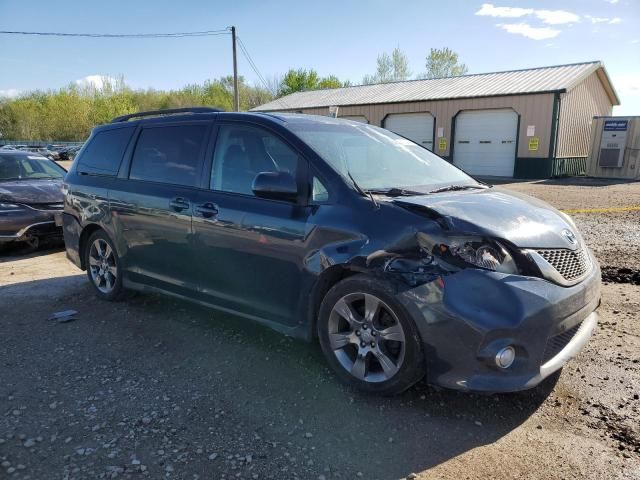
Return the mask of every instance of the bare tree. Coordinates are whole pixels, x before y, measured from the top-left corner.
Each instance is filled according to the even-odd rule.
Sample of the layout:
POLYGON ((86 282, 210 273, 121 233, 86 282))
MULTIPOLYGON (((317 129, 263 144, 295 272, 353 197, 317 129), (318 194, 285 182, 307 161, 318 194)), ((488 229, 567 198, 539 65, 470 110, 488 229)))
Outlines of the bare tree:
POLYGON ((363 79, 363 84, 385 83, 397 81, 407 80, 411 75, 406 54, 396 47, 390 55, 385 52, 377 56, 377 66, 376 73, 372 75, 366 75, 363 79))

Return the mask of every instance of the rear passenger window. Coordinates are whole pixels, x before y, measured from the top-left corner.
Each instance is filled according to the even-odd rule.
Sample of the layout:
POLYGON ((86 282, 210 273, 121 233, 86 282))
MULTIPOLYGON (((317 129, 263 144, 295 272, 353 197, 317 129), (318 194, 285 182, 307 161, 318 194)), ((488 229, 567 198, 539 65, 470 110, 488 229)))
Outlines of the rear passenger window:
POLYGON ((178 125, 147 128, 143 129, 138 139, 132 160, 129 179, 142 180, 187 186, 196 186, 199 182, 198 174, 201 155, 204 144, 207 129, 207 125, 178 125))
POLYGON ((124 153, 135 127, 126 127, 106 130, 97 133, 88 143, 78 160, 77 171, 81 173, 113 176, 117 175, 124 153))

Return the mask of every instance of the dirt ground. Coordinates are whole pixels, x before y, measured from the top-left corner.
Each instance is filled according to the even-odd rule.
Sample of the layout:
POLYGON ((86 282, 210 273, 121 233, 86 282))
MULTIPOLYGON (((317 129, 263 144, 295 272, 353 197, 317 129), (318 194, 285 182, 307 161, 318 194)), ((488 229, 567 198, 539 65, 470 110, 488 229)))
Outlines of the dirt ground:
MULTIPOLYGON (((612 274, 603 288, 600 325, 586 349, 560 373, 533 390, 519 394, 483 396, 440 390, 420 384, 396 398, 381 398, 363 395, 341 385, 327 368, 318 347, 287 338, 256 325, 197 306, 156 296, 140 295, 114 305, 95 300, 83 273, 70 264, 60 248, 26 254, 14 250, 0 260, 0 478, 20 479, 171 478, 182 479, 249 478, 298 479, 491 478, 547 478, 640 479, 640 287, 612 274), (57 323, 46 319, 55 311, 76 309, 77 321, 57 323)), ((573 214, 588 243, 607 268, 639 271, 640 211, 573 214)), ((562 185, 552 181, 513 183, 502 186, 535 195, 565 209, 607 208, 640 205, 640 184, 562 185)))

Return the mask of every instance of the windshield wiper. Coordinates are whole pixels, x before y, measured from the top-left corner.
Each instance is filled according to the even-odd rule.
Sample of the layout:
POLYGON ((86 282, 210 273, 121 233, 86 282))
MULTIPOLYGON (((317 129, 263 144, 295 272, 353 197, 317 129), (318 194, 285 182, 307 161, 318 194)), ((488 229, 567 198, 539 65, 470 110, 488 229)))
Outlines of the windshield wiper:
POLYGON ((371 193, 368 193, 361 188, 356 181, 349 171, 347 171, 347 174, 351 180, 356 190, 359 193, 364 196, 370 198, 375 208, 379 208, 378 204, 371 193))
POLYGON ((386 189, 368 189, 367 191, 368 193, 379 194, 391 197, 408 196, 425 195, 425 192, 421 192, 404 189, 402 188, 393 187, 386 189))
POLYGON ((479 185, 451 185, 443 187, 433 190, 429 192, 430 194, 451 191, 458 191, 472 189, 485 189, 489 187, 478 184, 479 185))

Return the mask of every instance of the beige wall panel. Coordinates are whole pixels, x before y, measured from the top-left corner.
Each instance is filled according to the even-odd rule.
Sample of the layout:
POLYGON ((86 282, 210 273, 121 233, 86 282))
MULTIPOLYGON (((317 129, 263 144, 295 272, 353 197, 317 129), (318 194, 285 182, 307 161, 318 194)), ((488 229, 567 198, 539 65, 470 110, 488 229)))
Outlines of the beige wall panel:
POLYGON ((558 130, 558 146, 556 156, 560 158, 565 157, 584 156, 588 155, 591 136, 591 121, 594 116, 610 116, 613 108, 611 101, 598 77, 597 73, 593 73, 569 92, 561 95, 560 118, 558 130))
MULTIPOLYGON (((386 115, 394 113, 430 112, 436 119, 436 138, 438 127, 444 128, 444 136, 447 140, 447 148, 444 152, 438 149, 438 138, 435 139, 435 152, 444 156, 450 156, 452 118, 461 111, 468 110, 503 108, 511 108, 520 115, 519 143, 517 153, 518 157, 533 157, 544 158, 548 157, 553 109, 553 94, 533 94, 531 95, 522 95, 415 102, 388 104, 378 104, 351 106, 341 106, 339 110, 339 116, 356 115, 364 115, 368 120, 370 124, 381 126, 386 115), (531 152, 528 149, 528 139, 526 133, 527 125, 535 125, 535 136, 539 138, 539 150, 531 152)), ((322 115, 328 115, 328 107, 302 109, 303 113, 322 115)))

